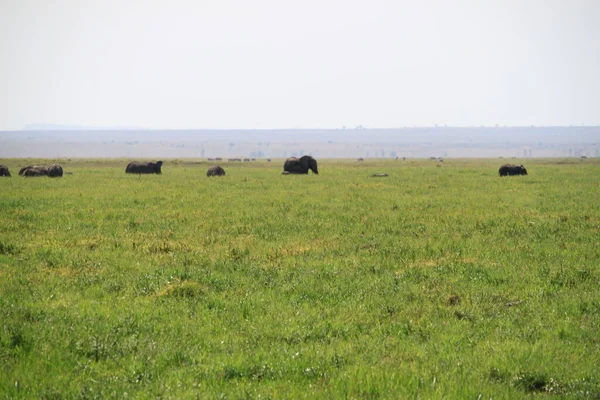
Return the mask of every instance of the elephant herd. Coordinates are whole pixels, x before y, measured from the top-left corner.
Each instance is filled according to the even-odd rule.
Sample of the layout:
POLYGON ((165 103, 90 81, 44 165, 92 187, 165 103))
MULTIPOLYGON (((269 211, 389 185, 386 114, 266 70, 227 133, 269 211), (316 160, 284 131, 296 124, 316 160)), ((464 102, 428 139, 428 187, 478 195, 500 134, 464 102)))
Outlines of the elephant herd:
MULTIPOLYGON (((293 157, 287 159, 284 164, 284 170, 281 174, 308 174, 309 170, 318 175, 318 169, 317 162, 313 157, 305 155, 299 158, 293 157)), ((44 176, 53 177, 63 177, 63 168, 57 164, 53 164, 47 167, 32 165, 21 168, 18 175, 28 177, 44 176)), ((127 165, 125 172, 132 174, 161 174, 162 160, 155 162, 132 162, 127 165)), ((527 169, 522 165, 503 164, 499 169, 499 176, 527 175, 527 169)), ((206 174, 208 177, 217 176, 225 176, 225 170, 221 167, 217 165, 209 168, 206 174)), ((8 166, 0 165, 0 177, 4 176, 9 177, 11 176, 8 166)), ((387 176, 387 174, 380 174, 376 176, 387 176)))
MULTIPOLYGON (((299 158, 294 157, 290 158, 285 161, 283 174, 308 174, 309 170, 318 175, 318 169, 317 162, 313 157, 305 155, 299 158)), ((144 163, 136 162, 132 162, 128 164, 125 170, 126 173, 143 174, 161 174, 162 161, 144 163)), ((209 177, 216 176, 225 176, 225 170, 220 166, 217 165, 209 168, 206 175, 209 177)))
MULTIPOLYGON (((47 167, 43 166, 32 165, 21 168, 19 172, 19 176, 32 177, 46 176, 49 177, 62 177, 64 172, 62 167, 57 164, 53 164, 47 167)), ((11 177, 8 167, 4 165, 0 165, 0 177, 11 177)))
MULTIPOLYGON (((317 161, 311 156, 306 155, 299 158, 293 157, 287 159, 284 164, 284 170, 281 174, 308 174, 309 170, 318 175, 318 168, 317 161)), ((162 161, 145 163, 133 162, 128 165, 126 169, 126 173, 136 173, 140 174, 147 173, 152 173, 161 174, 162 161)), ((499 172, 499 176, 527 175, 527 169, 522 165, 505 164, 500 167, 499 172)), ((225 170, 221 167, 217 165, 209 168, 206 175, 209 177, 214 176, 225 176, 225 170)), ((382 174, 374 174, 373 177, 386 177, 389 175, 384 173, 382 174)))

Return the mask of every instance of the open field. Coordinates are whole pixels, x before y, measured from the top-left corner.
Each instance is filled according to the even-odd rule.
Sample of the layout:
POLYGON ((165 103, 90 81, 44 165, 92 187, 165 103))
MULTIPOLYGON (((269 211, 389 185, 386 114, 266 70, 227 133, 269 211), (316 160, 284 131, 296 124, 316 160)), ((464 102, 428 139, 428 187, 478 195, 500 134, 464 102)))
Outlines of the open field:
POLYGON ((527 159, 528 176, 499 178, 498 167, 509 160, 383 161, 319 160, 320 175, 281 176, 282 161, 224 164, 227 177, 206 178, 208 163, 190 160, 164 160, 163 175, 134 176, 123 173, 127 160, 59 160, 69 174, 59 179, 19 177, 18 167, 52 161, 7 159, 0 162, 9 166, 13 177, 0 179, 0 398, 478 398, 511 399, 534 395, 538 397, 600 398, 600 159, 527 159), (369 174, 387 172, 387 178, 369 178, 369 174))

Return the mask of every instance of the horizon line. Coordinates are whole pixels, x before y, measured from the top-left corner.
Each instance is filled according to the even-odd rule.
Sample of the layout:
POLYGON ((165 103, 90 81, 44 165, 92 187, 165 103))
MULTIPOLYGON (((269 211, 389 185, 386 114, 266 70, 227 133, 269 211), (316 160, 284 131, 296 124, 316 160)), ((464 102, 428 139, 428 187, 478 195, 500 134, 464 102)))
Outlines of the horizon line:
POLYGON ((38 127, 15 129, 0 129, 0 132, 24 132, 57 131, 161 131, 353 131, 386 130, 421 129, 494 129, 519 128, 517 129, 530 128, 536 129, 543 128, 600 128, 600 125, 490 125, 481 125, 477 126, 473 125, 466 126, 462 125, 439 125, 430 125, 391 127, 366 127, 362 126, 350 127, 326 128, 313 127, 309 128, 222 128, 157 128, 135 127, 94 127, 60 126, 38 127))

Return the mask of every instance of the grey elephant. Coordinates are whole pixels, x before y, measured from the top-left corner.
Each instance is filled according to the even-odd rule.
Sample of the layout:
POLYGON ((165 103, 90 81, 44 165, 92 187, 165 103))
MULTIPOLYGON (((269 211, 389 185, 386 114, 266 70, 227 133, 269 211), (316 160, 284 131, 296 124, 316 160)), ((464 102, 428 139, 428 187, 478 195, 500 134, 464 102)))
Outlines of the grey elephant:
POLYGON ((284 164, 284 172, 288 172, 291 174, 307 174, 310 169, 314 174, 318 174, 317 160, 310 156, 306 155, 299 158, 293 157, 287 159, 284 164))
POLYGON ((29 165, 24 167, 23 167, 20 169, 18 174, 21 176, 23 176, 26 170, 31 169, 40 169, 38 170, 46 169, 46 167, 42 166, 29 165))
POLYGON ((9 171, 8 167, 4 165, 0 165, 0 177, 4 176, 5 177, 11 177, 10 171, 9 171))
POLYGON ((225 176, 225 171, 222 167, 218 166, 213 166, 208 169, 206 174, 208 177, 215 176, 225 176))
POLYGON ((526 168, 522 165, 504 164, 499 169, 499 175, 502 176, 525 175, 528 175, 526 168))
POLYGON ((19 172, 19 175, 30 177, 37 176, 47 176, 48 174, 48 168, 44 166, 28 166, 21 168, 19 172))
POLYGON ((128 164, 125 171, 126 173, 147 174, 162 174, 161 168, 163 164, 163 161, 151 162, 143 163, 134 161, 128 164))
POLYGON ((39 169, 31 168, 27 169, 23 172, 23 176, 28 177, 33 177, 48 176, 48 172, 47 168, 44 167, 43 169, 39 169))
POLYGON ((48 168, 48 177, 62 177, 63 175, 63 169, 60 165, 56 164, 54 164, 49 167, 48 168))

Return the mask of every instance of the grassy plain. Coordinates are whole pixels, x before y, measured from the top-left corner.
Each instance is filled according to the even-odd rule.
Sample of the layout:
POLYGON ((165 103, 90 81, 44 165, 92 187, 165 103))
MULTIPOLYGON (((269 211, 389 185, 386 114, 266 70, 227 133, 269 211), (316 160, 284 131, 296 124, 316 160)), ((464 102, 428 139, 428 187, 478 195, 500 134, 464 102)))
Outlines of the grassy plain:
POLYGON ((227 177, 206 178, 207 163, 178 160, 165 161, 162 175, 134 176, 124 174, 125 160, 59 160, 69 174, 60 179, 18 177, 19 166, 50 161, 2 159, 14 176, 0 179, 0 398, 479 398, 508 399, 557 395, 569 398, 600 398, 600 160, 526 160, 530 176, 499 178, 497 170, 503 160, 388 161, 319 160, 320 176, 281 176, 282 162, 223 163, 227 177), (369 178, 369 174, 387 172, 388 178, 369 178))

